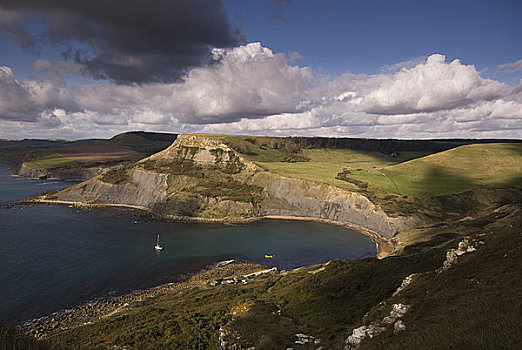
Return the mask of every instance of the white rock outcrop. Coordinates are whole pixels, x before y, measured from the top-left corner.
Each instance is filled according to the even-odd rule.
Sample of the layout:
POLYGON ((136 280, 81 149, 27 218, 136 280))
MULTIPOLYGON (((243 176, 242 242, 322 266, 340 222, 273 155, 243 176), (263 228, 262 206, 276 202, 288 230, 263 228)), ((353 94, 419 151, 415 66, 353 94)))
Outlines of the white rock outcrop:
POLYGON ((419 274, 414 273, 404 278, 401 284, 393 294, 392 296, 396 296, 397 295, 410 285, 412 282, 419 274))
POLYGON ((403 322, 402 320, 398 320, 394 325, 394 334, 396 334, 402 331, 405 331, 407 327, 406 326, 403 322))
POLYGON ((394 333, 405 330, 406 327, 401 319, 406 313, 411 306, 399 303, 397 304, 393 304, 389 315, 383 318, 382 322, 377 324, 372 324, 365 326, 361 326, 353 330, 351 335, 346 339, 344 350, 352 350, 357 349, 365 338, 371 338, 387 330, 387 327, 391 325, 394 333))
POLYGON ((453 265, 457 263, 458 259, 458 256, 461 256, 467 253, 473 252, 477 250, 472 244, 468 238, 464 238, 458 245, 458 249, 451 249, 446 252, 446 259, 443 263, 442 269, 438 270, 439 273, 448 269, 453 265))

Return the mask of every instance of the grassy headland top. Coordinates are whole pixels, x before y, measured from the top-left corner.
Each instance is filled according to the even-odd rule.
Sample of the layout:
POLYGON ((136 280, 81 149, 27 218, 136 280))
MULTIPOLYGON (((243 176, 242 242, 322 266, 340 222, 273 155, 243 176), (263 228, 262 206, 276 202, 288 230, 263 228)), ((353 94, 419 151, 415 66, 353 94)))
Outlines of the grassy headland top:
POLYGON ((266 169, 281 175, 326 183, 350 190, 377 193, 418 196, 433 196, 460 193, 482 185, 508 186, 522 186, 522 143, 510 140, 383 140, 291 137, 283 138, 225 135, 207 135, 223 142, 249 160, 266 169))

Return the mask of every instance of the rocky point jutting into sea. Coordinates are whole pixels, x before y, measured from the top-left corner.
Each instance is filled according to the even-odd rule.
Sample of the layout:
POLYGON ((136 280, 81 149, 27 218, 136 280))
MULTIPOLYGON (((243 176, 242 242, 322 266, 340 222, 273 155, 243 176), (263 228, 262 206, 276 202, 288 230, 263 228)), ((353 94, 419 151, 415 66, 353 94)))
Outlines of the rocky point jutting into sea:
POLYGON ((225 144, 204 135, 194 134, 183 134, 166 149, 129 166, 113 170, 54 194, 41 197, 41 201, 74 203, 86 205, 107 205, 126 206, 145 209, 166 216, 229 221, 244 220, 266 216, 303 217, 350 225, 372 235, 376 239, 389 242, 396 233, 414 225, 415 219, 404 216, 390 217, 380 208, 363 195, 326 184, 281 176, 270 172, 249 161, 225 144))

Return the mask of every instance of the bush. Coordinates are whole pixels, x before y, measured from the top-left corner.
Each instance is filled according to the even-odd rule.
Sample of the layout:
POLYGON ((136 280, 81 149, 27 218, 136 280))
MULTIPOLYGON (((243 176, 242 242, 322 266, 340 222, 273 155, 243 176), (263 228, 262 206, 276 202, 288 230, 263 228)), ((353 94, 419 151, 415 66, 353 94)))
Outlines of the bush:
POLYGON ((40 341, 32 337, 25 334, 11 325, 3 323, 0 323, 0 349, 14 349, 37 350, 46 350, 51 348, 46 342, 40 341))
POLYGON ((101 181, 108 183, 115 184, 122 184, 126 182, 130 182, 130 178, 129 171, 126 169, 116 169, 114 170, 110 170, 105 173, 100 177, 101 181))
POLYGON ((194 197, 180 198, 170 198, 165 202, 156 204, 155 209, 159 211, 175 215, 182 216, 186 216, 190 217, 195 216, 197 212, 201 206, 199 199, 195 196, 194 197))

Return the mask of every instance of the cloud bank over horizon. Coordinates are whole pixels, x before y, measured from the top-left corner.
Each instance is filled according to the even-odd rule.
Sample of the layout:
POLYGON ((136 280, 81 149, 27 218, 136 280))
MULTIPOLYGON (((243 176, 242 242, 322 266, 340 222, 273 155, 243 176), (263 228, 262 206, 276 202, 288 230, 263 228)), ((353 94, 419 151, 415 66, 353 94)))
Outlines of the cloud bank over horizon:
MULTIPOLYGON (((522 138, 522 82, 512 85, 482 77, 475 67, 456 60, 448 62, 443 54, 434 54, 424 58, 416 58, 407 64, 390 62, 390 66, 377 75, 346 73, 336 77, 330 77, 294 63, 295 54, 276 53, 256 42, 240 46, 212 49, 207 63, 189 69, 177 81, 157 81, 120 85, 108 82, 65 83, 64 74, 83 75, 84 66, 68 62, 35 61, 32 66, 45 77, 17 81, 15 72, 9 67, 0 67, 0 118, 3 126, 0 137, 60 137, 65 138, 108 137, 120 132, 135 130, 174 132, 208 132, 268 135, 289 135, 400 138, 439 138, 454 137, 477 138, 522 138)), ((516 69, 517 65, 507 65, 504 69, 516 69)))

